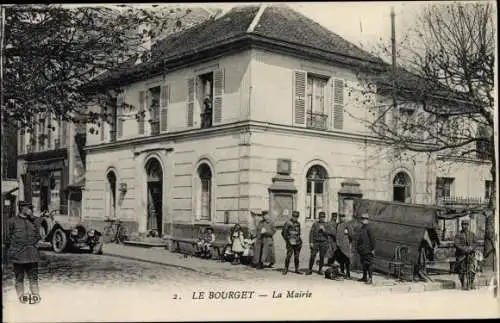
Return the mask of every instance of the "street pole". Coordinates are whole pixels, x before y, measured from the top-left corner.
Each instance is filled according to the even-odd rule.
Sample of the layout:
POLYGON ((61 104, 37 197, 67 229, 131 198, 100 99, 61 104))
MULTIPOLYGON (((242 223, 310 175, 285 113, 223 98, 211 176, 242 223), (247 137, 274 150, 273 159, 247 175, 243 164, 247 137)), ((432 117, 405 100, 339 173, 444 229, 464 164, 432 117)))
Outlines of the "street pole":
POLYGON ((0 168, 2 181, 4 177, 4 147, 5 149, 4 140, 4 109, 4 90, 3 83, 4 85, 3 78, 3 66, 4 58, 3 60, 4 50, 4 37, 5 39, 4 33, 5 27, 4 29, 5 23, 5 10, 3 5, 0 5, 0 17, 1 21, 0 26, 0 106, 1 110, 0 117, 1 140, 2 150, 0 164, 1 164, 0 168))
POLYGON ((396 74, 396 45, 395 24, 395 14, 394 9, 395 8, 391 7, 391 33, 392 55, 392 92, 393 106, 395 110, 397 108, 396 99, 396 80, 395 82, 396 74))

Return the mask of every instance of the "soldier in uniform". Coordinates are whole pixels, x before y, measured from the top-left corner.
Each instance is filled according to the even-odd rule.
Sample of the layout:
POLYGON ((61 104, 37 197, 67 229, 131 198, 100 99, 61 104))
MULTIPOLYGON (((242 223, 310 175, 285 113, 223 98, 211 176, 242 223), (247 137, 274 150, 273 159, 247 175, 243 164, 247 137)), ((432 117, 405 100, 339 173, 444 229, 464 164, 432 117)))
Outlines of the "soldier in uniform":
POLYGON ((283 271, 283 275, 286 275, 288 272, 290 261, 292 254, 294 255, 295 274, 302 274, 299 270, 299 257, 302 246, 301 231, 301 226, 299 221, 298 221, 300 214, 298 211, 293 211, 291 219, 285 223, 282 231, 282 235, 286 243, 286 252, 285 267, 283 271))
POLYGON ((325 220, 326 218, 325 212, 319 212, 319 220, 314 223, 311 228, 309 236, 310 248, 311 252, 309 262, 309 266, 308 270, 306 274, 311 276, 313 265, 317 254, 319 251, 319 267, 318 274, 322 275, 322 270, 324 263, 324 259, 329 247, 328 238, 328 233, 325 220))
POLYGON ((337 227, 336 244, 337 246, 335 258, 339 263, 342 274, 344 274, 346 279, 350 279, 350 260, 352 252, 352 230, 350 225, 345 222, 345 215, 340 213, 340 219, 339 223, 337 227))
POLYGON ((265 267, 272 267, 275 262, 275 258, 274 245, 273 237, 276 231, 274 224, 270 218, 267 211, 263 211, 256 214, 259 215, 260 213, 261 218, 257 225, 256 230, 255 253, 254 252, 253 262, 254 266, 258 269, 262 269, 265 267))
POLYGON ((462 287, 465 290, 472 289, 475 287, 473 286, 475 275, 475 269, 473 265, 473 259, 477 242, 475 235, 469 231, 469 219, 465 219, 461 221, 461 225, 462 229, 455 237, 454 245, 456 249, 455 255, 456 259, 457 270, 462 287))
POLYGON ((330 266, 333 265, 336 259, 336 254, 337 246, 336 239, 338 222, 338 217, 337 212, 332 212, 330 220, 327 224, 327 228, 329 247, 326 257, 328 260, 326 264, 330 266))
POLYGON ((38 264, 40 257, 38 248, 38 244, 41 240, 39 223, 34 217, 31 203, 19 201, 20 213, 15 217, 8 219, 8 230, 6 240, 6 246, 8 259, 12 262, 15 276, 15 288, 20 302, 23 302, 24 290, 24 278, 26 273, 28 277, 31 294, 35 296, 34 301, 38 303, 41 299, 39 295, 38 276, 38 264))
POLYGON ((373 259, 375 255, 375 240, 372 232, 370 227, 368 223, 368 214, 365 213, 361 215, 361 220, 362 226, 360 230, 357 242, 357 251, 360 256, 360 260, 362 265, 363 275, 358 281, 362 281, 368 284, 372 284, 372 271, 373 259))

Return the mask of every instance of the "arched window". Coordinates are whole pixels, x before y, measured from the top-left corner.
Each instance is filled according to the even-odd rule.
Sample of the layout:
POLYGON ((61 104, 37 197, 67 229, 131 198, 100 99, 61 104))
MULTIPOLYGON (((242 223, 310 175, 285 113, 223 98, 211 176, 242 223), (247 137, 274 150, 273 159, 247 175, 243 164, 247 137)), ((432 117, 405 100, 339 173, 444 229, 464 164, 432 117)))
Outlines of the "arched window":
POLYGON ((106 192, 105 190, 106 198, 106 203, 105 216, 108 218, 112 218, 116 217, 116 195, 117 183, 117 179, 116 175, 114 171, 109 171, 106 177, 106 192))
POLYGON ((197 212, 200 220, 205 220, 210 221, 211 217, 212 207, 211 209, 212 201, 212 172, 208 164, 204 163, 198 167, 197 174, 198 180, 197 191, 197 212))
POLYGON ((328 176, 325 168, 319 165, 313 165, 308 171, 306 175, 307 186, 306 203, 306 219, 314 219, 318 218, 318 214, 321 210, 326 212, 326 208, 327 194, 326 185, 328 176))
POLYGON ((408 203, 412 202, 411 201, 411 180, 409 176, 406 172, 401 171, 396 174, 393 180, 393 201, 408 203))

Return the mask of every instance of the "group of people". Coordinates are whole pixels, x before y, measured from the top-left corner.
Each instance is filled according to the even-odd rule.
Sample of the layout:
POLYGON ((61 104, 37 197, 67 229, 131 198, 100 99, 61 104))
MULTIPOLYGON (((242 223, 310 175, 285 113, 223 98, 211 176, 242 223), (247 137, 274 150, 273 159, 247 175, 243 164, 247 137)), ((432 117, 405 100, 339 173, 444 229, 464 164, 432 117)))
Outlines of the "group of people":
MULTIPOLYGON (((308 268, 305 274, 310 276, 313 272, 313 267, 319 253, 319 263, 318 274, 323 274, 324 265, 331 267, 338 266, 341 275, 347 279, 351 279, 351 264, 353 237, 353 225, 346 222, 343 214, 332 213, 330 221, 326 222, 326 212, 320 212, 318 220, 312 224, 309 234, 309 240, 310 254, 308 268)), ((227 245, 225 251, 225 258, 235 264, 249 264, 257 269, 270 268, 276 263, 274 240, 276 228, 267 211, 252 211, 252 214, 258 218, 254 234, 247 239, 241 226, 237 223, 230 231, 227 238, 227 245)), ((293 255, 295 269, 293 273, 302 274, 299 269, 300 263, 300 255, 303 244, 301 226, 299 219, 300 215, 299 211, 293 211, 291 217, 284 225, 281 234, 286 244, 286 255, 283 275, 288 274, 291 260, 293 255)), ((362 227, 358 235, 357 248, 363 267, 363 277, 359 280, 368 283, 372 283, 372 267, 375 245, 375 240, 368 223, 368 214, 363 214, 361 218, 362 227)), ((213 229, 209 227, 201 235, 198 242, 198 254, 202 257, 210 257, 211 244, 215 239, 213 229)))
MULTIPOLYGON (((308 268, 305 275, 311 275, 313 271, 313 266, 319 253, 318 274, 323 274, 323 268, 327 259, 326 265, 332 267, 338 262, 341 275, 348 279, 352 279, 350 274, 352 251, 352 246, 354 234, 352 224, 345 222, 345 215, 343 214, 332 213, 330 221, 326 222, 326 216, 325 212, 319 212, 317 221, 313 223, 309 235, 309 242, 310 254, 308 268)), ((303 274, 299 269, 300 263, 300 253, 302 249, 302 244, 301 225, 299 221, 300 213, 293 210, 291 219, 285 223, 282 232, 282 236, 286 243, 286 250, 285 267, 283 271, 284 276, 288 273, 292 254, 294 259, 295 274, 303 274)), ((363 277, 358 281, 363 281, 367 283, 372 283, 372 265, 375 247, 375 240, 371 230, 368 224, 368 214, 362 214, 361 219, 362 226, 358 236, 357 245, 357 251, 360 257, 363 268, 363 277)))

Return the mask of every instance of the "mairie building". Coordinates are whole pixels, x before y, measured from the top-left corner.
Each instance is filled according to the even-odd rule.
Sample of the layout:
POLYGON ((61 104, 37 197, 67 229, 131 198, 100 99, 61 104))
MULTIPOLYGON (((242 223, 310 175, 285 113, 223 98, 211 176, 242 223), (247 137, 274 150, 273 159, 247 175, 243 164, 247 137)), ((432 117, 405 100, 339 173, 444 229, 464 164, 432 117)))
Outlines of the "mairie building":
MULTIPOLYGON (((361 98, 365 95, 356 74, 358 66, 380 64, 380 60, 287 6, 255 5, 234 8, 225 14, 168 37, 152 46, 152 60, 104 77, 98 86, 119 88, 117 107, 111 119, 101 124, 96 132, 88 134, 86 145, 86 179, 83 194, 83 216, 96 226, 103 226, 106 218, 120 218, 133 234, 144 235, 154 232, 160 236, 191 238, 198 228, 209 225, 229 227, 237 223, 252 230, 254 221, 250 211, 254 209, 268 210, 279 230, 294 209, 299 211, 306 244, 309 228, 320 212, 342 212, 349 216, 352 211, 349 197, 358 196, 373 199, 429 204, 446 195, 484 197, 490 181, 489 164, 477 159, 447 161, 428 154, 414 154, 409 160, 388 158, 383 152, 389 150, 359 119, 371 118, 361 98)), ((277 254, 285 253, 279 231, 276 235, 277 254)))

